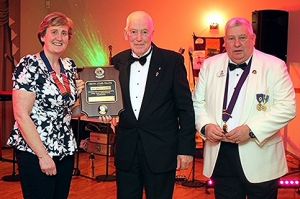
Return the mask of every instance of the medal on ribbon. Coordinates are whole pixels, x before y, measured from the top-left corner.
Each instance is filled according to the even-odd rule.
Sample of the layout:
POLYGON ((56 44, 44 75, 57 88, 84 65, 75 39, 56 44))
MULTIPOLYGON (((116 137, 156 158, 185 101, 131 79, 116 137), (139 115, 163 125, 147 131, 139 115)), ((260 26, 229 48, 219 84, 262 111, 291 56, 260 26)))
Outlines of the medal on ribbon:
POLYGON ((263 98, 263 94, 258 94, 257 93, 256 98, 258 102, 257 106, 256 106, 258 111, 261 111, 262 109, 263 104, 262 106, 263 98))
POLYGON ((262 111, 266 111, 267 109, 266 103, 268 102, 269 98, 269 96, 267 95, 263 95, 263 104, 262 111))
POLYGON ((228 133, 228 127, 226 123, 223 124, 223 129, 222 127, 224 134, 228 133))
POLYGON ((257 93, 256 98, 258 102, 257 106, 256 106, 258 111, 266 111, 267 109, 266 103, 268 102, 269 98, 269 96, 264 94, 258 94, 257 93))
MULTIPOLYGON (((222 127, 224 134, 228 132, 228 127, 226 123, 232 117, 231 115, 236 103, 240 92, 243 85, 247 78, 249 74, 252 61, 252 56, 247 64, 245 64, 246 66, 240 78, 230 99, 231 100, 227 99, 228 97, 229 77, 229 70, 227 70, 227 71, 224 96, 223 103, 222 115, 222 119, 224 123, 222 127), (229 100, 229 102, 227 105, 227 100, 229 100)), ((223 73, 223 71, 220 72, 223 73)))

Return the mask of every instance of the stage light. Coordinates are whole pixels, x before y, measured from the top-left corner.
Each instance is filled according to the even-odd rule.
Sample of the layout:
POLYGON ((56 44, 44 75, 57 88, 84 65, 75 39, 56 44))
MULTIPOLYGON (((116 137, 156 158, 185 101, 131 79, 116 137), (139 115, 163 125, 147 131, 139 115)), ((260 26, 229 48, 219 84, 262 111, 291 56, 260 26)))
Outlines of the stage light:
MULTIPOLYGON (((294 188, 299 189, 300 187, 300 180, 298 179, 280 179, 278 182, 278 187, 281 188, 285 189, 286 188, 294 188)), ((208 179, 210 180, 207 180, 206 185, 207 188, 214 188, 214 181, 212 179, 208 179)))
POLYGON ((219 26, 220 25, 216 22, 212 22, 210 25, 210 30, 218 30, 219 26))
POLYGON ((299 180, 291 179, 282 179, 280 180, 279 181, 279 188, 300 188, 300 182, 299 180))
POLYGON ((214 187, 214 183, 212 179, 209 179, 206 183, 206 188, 213 188, 214 187))

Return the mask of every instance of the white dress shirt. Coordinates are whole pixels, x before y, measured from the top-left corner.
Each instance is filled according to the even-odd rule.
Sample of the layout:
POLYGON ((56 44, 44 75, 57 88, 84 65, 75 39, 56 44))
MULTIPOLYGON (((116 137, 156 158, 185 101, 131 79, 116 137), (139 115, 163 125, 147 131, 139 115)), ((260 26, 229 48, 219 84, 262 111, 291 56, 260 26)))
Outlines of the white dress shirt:
MULTIPOLYGON (((147 78, 150 63, 151 55, 152 57, 152 52, 147 56, 147 60, 146 62, 143 66, 137 61, 133 62, 131 65, 130 74, 129 89, 130 95, 130 99, 133 110, 136 117, 136 119, 138 119, 145 90, 147 78)), ((133 53, 134 58, 135 57, 139 57, 138 56, 133 53)), ((146 55, 151 49, 151 48, 145 53, 146 55)))

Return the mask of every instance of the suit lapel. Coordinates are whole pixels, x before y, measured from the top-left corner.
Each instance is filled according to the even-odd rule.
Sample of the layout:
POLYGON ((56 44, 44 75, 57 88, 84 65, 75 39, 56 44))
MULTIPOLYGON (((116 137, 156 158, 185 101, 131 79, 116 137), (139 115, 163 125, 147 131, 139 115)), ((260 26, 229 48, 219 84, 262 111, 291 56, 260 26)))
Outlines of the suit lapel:
POLYGON ((226 57, 224 62, 224 60, 215 64, 218 64, 216 72, 212 78, 216 81, 215 83, 216 85, 215 90, 208 91, 211 92, 215 92, 216 94, 216 102, 212 102, 212 103, 217 104, 216 109, 217 117, 216 119, 218 124, 221 125, 222 125, 222 116, 223 104, 225 88, 227 71, 228 65, 228 57, 226 60, 226 57))
POLYGON ((124 103, 128 104, 125 106, 128 107, 129 107, 131 112, 134 114, 133 111, 130 99, 129 85, 130 75, 130 71, 131 65, 129 59, 130 59, 130 55, 131 51, 128 51, 128 54, 125 55, 122 62, 120 70, 120 75, 121 79, 120 80, 120 84, 122 85, 123 93, 123 97, 126 99, 123 99, 124 103))
POLYGON ((160 80, 161 80, 162 74, 160 74, 164 72, 164 68, 161 62, 162 59, 159 52, 159 50, 153 43, 153 50, 150 62, 149 69, 147 77, 146 85, 143 99, 140 111, 139 118, 141 118, 143 114, 145 109, 150 103, 154 95, 154 92, 157 91, 160 80))

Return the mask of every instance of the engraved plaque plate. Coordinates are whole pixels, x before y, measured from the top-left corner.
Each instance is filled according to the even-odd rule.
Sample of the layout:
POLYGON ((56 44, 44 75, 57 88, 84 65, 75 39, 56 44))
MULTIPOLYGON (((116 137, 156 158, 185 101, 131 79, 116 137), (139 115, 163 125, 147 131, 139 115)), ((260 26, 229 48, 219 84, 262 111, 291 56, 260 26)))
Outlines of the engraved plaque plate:
POLYGON ((82 71, 79 74, 81 79, 85 81, 85 88, 81 95, 81 104, 82 112, 89 117, 96 117, 108 115, 114 116, 118 115, 123 108, 123 104, 121 90, 119 82, 119 71, 112 66, 105 66, 103 67, 84 67, 82 71))

